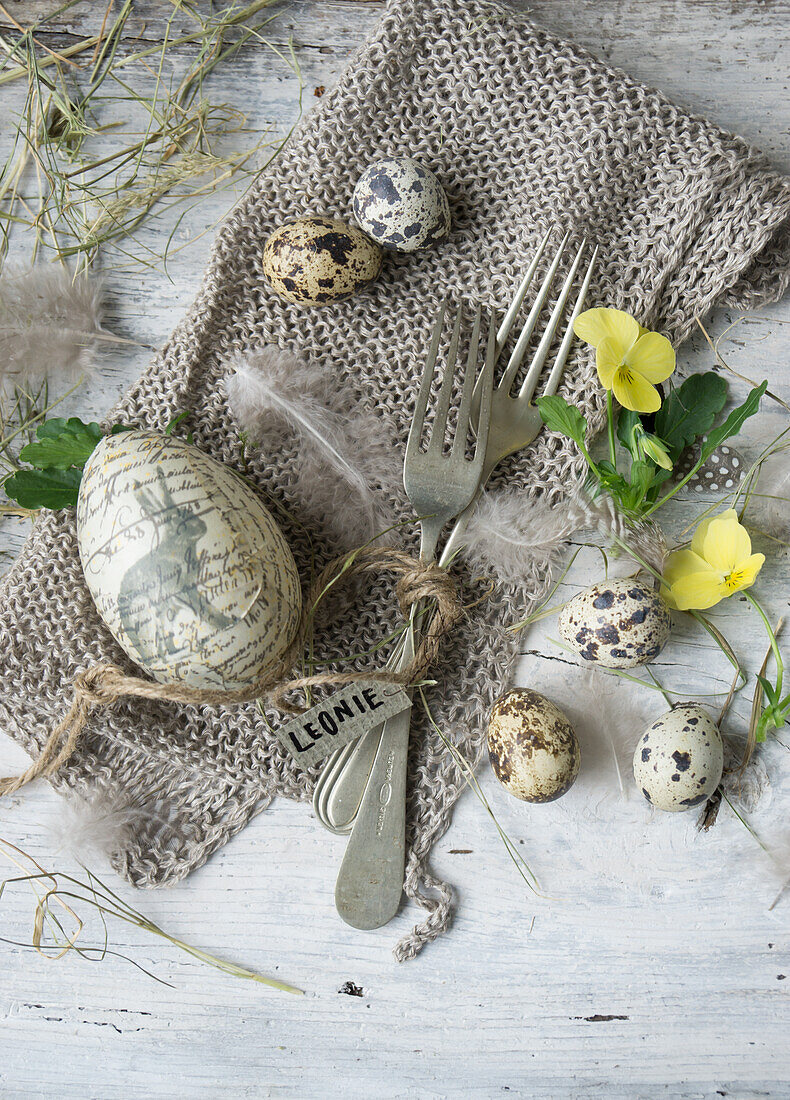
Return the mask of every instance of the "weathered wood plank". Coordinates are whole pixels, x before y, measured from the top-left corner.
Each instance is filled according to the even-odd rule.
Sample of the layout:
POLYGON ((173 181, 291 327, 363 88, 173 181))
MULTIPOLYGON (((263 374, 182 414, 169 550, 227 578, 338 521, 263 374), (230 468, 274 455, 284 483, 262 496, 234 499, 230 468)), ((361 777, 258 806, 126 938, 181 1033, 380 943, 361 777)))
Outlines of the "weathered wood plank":
MULTIPOLYGON (((776 157, 778 165, 790 169, 785 137, 790 129, 790 98, 786 93, 789 73, 784 36, 776 31, 790 20, 790 0, 774 0, 768 5, 745 0, 724 4, 721 0, 637 0, 629 4, 591 0, 545 0, 537 10, 528 0, 513 0, 512 7, 532 14, 536 22, 587 47, 592 52, 699 112, 709 114, 727 128, 736 130, 776 157), (728 94, 737 75, 739 96, 728 94)), ((337 52, 343 58, 364 41, 384 6, 377 0, 300 0, 292 4, 274 4, 270 39, 281 46, 291 35, 303 60, 316 52, 324 59, 337 52)), ((168 19, 172 17, 171 38, 194 31, 196 21, 153 0, 137 1, 129 26, 129 38, 143 44, 161 40, 168 19)), ((98 34, 106 6, 86 0, 51 23, 59 35, 98 34)), ((6 7, 24 27, 58 6, 50 0, 10 0, 6 7)), ((0 32, 13 37, 13 29, 0 12, 0 32)), ((265 45, 255 42, 244 49, 254 52, 266 52, 265 45)), ((331 66, 327 79, 337 76, 337 69, 331 66)))

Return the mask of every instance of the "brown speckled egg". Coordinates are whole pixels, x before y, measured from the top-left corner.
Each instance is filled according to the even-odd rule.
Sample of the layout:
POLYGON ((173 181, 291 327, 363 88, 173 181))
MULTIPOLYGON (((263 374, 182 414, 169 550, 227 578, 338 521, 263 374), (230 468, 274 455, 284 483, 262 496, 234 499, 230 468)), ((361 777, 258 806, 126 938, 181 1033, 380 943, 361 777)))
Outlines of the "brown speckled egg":
POLYGON ((308 306, 325 304, 349 297, 378 275, 381 268, 383 254, 380 248, 358 229, 341 221, 319 216, 306 216, 284 224, 269 237, 263 254, 263 269, 266 278, 277 293, 295 304, 308 306))
POLYGON ((528 689, 510 690, 494 704, 489 721, 488 734, 489 757, 496 777, 509 793, 521 800, 534 803, 554 801, 568 791, 577 777, 580 764, 580 749, 576 735, 567 718, 553 702, 536 692, 528 689))
POLYGON ((671 623, 668 608, 656 590, 626 577, 597 584, 580 593, 566 604, 559 616, 558 625, 561 636, 585 661, 609 668, 625 669, 646 663, 659 654, 669 638, 671 623))
POLYGON ((700 805, 714 793, 721 779, 723 768, 723 744, 718 728, 709 713, 696 703, 678 704, 660 717, 643 733, 636 747, 633 764, 635 780, 645 798, 658 809, 673 812, 682 811, 700 805))

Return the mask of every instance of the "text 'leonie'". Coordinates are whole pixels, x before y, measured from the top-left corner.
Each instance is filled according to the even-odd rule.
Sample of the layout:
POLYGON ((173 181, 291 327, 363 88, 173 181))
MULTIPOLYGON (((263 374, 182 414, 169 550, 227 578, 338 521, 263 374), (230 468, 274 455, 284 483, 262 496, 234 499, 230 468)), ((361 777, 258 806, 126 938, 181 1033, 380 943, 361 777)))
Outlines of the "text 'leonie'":
POLYGON ((321 760, 334 750, 364 735, 367 731, 406 709, 410 704, 409 696, 404 690, 394 685, 368 681, 360 681, 346 687, 275 731, 278 738, 291 755, 306 769, 321 760))

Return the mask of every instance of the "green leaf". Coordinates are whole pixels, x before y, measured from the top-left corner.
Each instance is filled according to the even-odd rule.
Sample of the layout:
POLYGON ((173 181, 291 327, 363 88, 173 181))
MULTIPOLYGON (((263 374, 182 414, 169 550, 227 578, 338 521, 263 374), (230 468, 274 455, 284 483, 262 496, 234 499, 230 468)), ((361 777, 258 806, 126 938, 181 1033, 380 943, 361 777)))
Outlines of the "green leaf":
POLYGON ((168 424, 165 429, 165 434, 169 436, 172 435, 177 426, 191 415, 191 411, 187 410, 176 415, 168 424))
POLYGON ((8 498, 16 501, 24 508, 37 509, 41 508, 58 509, 76 505, 82 470, 73 467, 69 469, 21 470, 16 472, 4 482, 3 488, 8 498))
POLYGON ((56 437, 65 430, 68 422, 65 418, 51 418, 43 421, 38 427, 36 431, 37 438, 42 439, 50 437, 56 437))
POLYGON ((683 450, 694 443, 696 439, 710 431, 716 417, 725 404, 727 395, 727 382, 714 371, 691 375, 680 387, 671 390, 655 417, 655 434, 666 444, 671 460, 676 462, 683 450))
POLYGON ((576 407, 571 405, 563 398, 557 395, 538 397, 536 404, 542 420, 549 430, 557 432, 575 441, 580 447, 584 447, 587 424, 586 419, 576 407))
POLYGON ((758 411, 760 401, 767 387, 767 379, 758 386, 752 389, 742 405, 732 410, 724 422, 708 434, 706 441, 701 447, 700 464, 706 460, 717 448, 724 441, 739 433, 746 420, 758 411))
POLYGON ((632 485, 638 492, 640 501, 653 483, 656 467, 651 463, 640 460, 636 460, 632 464, 630 472, 630 480, 632 485))
POLYGON ((37 430, 37 440, 29 444, 20 451, 20 459, 39 469, 65 469, 72 467, 82 468, 102 437, 102 431, 97 423, 86 424, 77 418, 66 420, 60 418, 45 421, 37 430))
POLYGON ((630 410, 625 409, 621 409, 618 419, 617 426, 617 436, 621 444, 634 458, 638 457, 638 452, 636 447, 635 432, 637 425, 641 425, 639 414, 630 410))
POLYGON ((772 707, 776 708, 780 705, 779 694, 777 689, 765 676, 757 675, 757 679, 763 689, 764 693, 772 707))
POLYGON ((628 483, 609 460, 603 460, 597 464, 598 484, 619 500, 623 493, 627 493, 630 487, 628 483))

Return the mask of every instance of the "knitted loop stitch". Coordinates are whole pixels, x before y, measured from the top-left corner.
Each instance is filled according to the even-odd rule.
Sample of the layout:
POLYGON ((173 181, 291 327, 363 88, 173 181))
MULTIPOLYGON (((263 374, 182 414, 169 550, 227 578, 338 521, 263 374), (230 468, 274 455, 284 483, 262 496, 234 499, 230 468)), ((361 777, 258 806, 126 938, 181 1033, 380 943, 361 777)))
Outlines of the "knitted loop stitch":
MULTIPOLYGON (((229 356, 272 342, 323 365, 329 379, 343 378, 404 446, 435 313, 447 295, 504 310, 549 224, 591 238, 601 250, 587 302, 625 309, 678 344, 715 303, 750 309, 781 296, 790 275, 790 187, 754 149, 504 7, 481 0, 392 0, 371 41, 358 52, 335 88, 317 103, 220 229, 198 298, 157 359, 113 414, 126 422, 162 431, 179 410, 190 408, 196 444, 219 460, 240 466, 243 458, 221 385, 229 356), (380 279, 350 301, 304 310, 270 293, 261 270, 264 241, 284 220, 313 211, 351 220, 353 186, 371 162, 385 155, 413 156, 435 171, 450 197, 453 231, 439 247, 410 255, 387 254, 380 279)), ((133 699, 93 709, 77 747, 54 781, 91 799, 139 810, 113 865, 139 887, 173 883, 201 864, 279 793, 305 801, 312 795, 316 771, 299 771, 252 704, 220 709, 133 699)), ((62 710, 63 689, 88 662, 123 664, 123 655, 98 619, 81 575, 72 517, 64 511, 42 519, 0 592, 0 717, 6 730, 36 756, 62 710)), ((436 687, 427 693, 432 718, 472 765, 484 752, 486 714, 506 684, 518 637, 505 631, 546 590, 546 572, 537 559, 517 584, 498 587, 475 607, 485 590, 458 564, 469 611, 444 640, 436 687)), ((414 708, 409 769, 405 892, 426 914, 395 954, 410 958, 449 926, 453 890, 430 873, 429 854, 446 829, 465 778, 421 707, 414 708)), ((275 506, 304 578, 343 550, 315 524, 307 531, 293 473, 300 451, 296 437, 248 462, 245 472, 275 506)), ((314 632, 314 657, 326 668, 347 652, 370 653, 396 628, 397 610, 390 583, 376 579, 314 632)), ((570 443, 544 432, 527 452, 513 456, 496 472, 490 489, 560 502, 582 477, 579 457, 570 443)), ((601 395, 588 351, 574 345, 561 392, 583 410, 593 431, 602 425, 601 395)), ((395 524, 414 521, 407 500, 393 492, 379 496, 395 524)))

